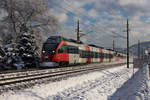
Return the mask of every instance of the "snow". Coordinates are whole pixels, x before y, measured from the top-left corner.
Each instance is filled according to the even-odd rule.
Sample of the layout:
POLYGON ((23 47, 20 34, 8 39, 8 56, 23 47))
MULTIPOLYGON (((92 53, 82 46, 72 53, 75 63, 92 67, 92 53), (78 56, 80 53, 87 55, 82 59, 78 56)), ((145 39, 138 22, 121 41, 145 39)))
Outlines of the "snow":
POLYGON ((149 76, 149 72, 148 65, 144 65, 144 67, 143 67, 135 73, 135 75, 133 76, 120 87, 113 95, 110 100, 150 100, 150 87, 149 76))
POLYGON ((148 82, 149 82, 148 66, 146 65, 143 67, 139 69, 135 69, 134 72, 134 76, 132 76, 133 74, 133 67, 134 66, 130 65, 130 69, 126 68, 126 66, 122 66, 114 68, 97 71, 84 74, 78 76, 70 77, 66 79, 60 81, 54 82, 50 82, 46 84, 43 84, 37 85, 32 88, 16 91, 10 91, 6 93, 1 94, 0 96, 0 100, 150 100, 149 86, 148 82))

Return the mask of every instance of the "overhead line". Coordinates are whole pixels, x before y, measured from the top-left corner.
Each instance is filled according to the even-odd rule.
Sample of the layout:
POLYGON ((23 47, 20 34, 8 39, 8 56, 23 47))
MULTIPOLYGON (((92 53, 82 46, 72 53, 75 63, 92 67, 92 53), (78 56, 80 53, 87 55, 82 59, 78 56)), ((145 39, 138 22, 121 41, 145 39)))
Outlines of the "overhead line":
MULTIPOLYGON (((63 7, 54 2, 51 2, 58 7, 66 11, 72 13, 73 14, 77 17, 80 17, 81 15, 80 16, 79 15, 63 7)), ((103 31, 103 33, 105 33, 111 35, 110 33, 114 34, 114 32, 110 30, 107 29, 107 31, 109 31, 111 33, 105 32, 103 31)), ((124 38, 124 36, 120 35, 119 33, 117 34, 116 31, 115 34, 117 34, 119 37, 124 38)), ((95 27, 94 23, 92 23, 92 25, 94 25, 93 27, 95 27)), ((69 6, 70 6, 68 3, 67 4, 69 6)), ((69 7, 70 8, 73 9, 73 8, 69 7)), ((63 0, 65 2, 65 0, 63 0)), ((96 30, 95 32, 97 32, 96 30)), ((114 10, 111 8, 111 9, 114 10)), ((110 13, 110 12, 107 12, 110 13)), ((91 23, 90 26, 91 26, 91 23)), ((76 11, 78 11, 76 10, 76 11)), ((83 15, 83 14, 82 15, 83 15)), ((93 31, 94 31, 94 30, 93 31)), ((101 30, 102 31, 102 30, 101 30)))
POLYGON ((52 2, 53 4, 62 9, 73 14, 78 17, 77 14, 61 6, 56 3, 52 2))

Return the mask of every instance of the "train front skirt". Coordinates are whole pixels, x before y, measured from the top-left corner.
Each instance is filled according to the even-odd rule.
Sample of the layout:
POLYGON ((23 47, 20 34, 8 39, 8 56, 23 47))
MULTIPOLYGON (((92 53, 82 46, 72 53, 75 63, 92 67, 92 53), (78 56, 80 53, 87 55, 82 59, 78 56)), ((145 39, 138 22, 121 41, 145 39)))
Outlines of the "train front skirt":
POLYGON ((39 65, 42 67, 52 67, 59 66, 59 64, 55 62, 43 62, 39 65))

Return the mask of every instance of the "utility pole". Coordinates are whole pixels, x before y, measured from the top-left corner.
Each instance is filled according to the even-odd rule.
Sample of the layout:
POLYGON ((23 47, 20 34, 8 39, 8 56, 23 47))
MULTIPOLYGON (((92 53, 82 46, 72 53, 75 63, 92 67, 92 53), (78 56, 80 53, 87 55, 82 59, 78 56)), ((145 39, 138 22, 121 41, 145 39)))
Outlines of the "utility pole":
POLYGON ((77 42, 80 42, 80 34, 79 33, 80 29, 79 24, 79 19, 77 22, 77 42))
POLYGON ((138 40, 138 60, 140 57, 140 40, 138 40))
POLYGON ((144 59, 144 48, 142 48, 142 53, 141 58, 144 59))
POLYGON ((115 41, 113 39, 113 49, 115 52, 115 41))
POLYGON ((127 68, 129 68, 129 23, 127 18, 127 68))

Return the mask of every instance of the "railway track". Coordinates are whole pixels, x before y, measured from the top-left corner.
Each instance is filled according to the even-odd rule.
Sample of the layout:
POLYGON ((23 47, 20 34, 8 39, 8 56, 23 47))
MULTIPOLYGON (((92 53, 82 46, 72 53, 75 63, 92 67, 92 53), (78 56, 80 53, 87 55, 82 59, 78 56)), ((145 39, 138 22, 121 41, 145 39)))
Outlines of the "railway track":
MULTIPOLYGON (((80 66, 81 69, 83 67, 81 66, 85 67, 85 64, 84 65, 79 65, 74 67, 75 66, 67 67, 61 67, 57 68, 43 69, 35 69, 37 68, 33 69, 29 69, 19 70, 14 70, 4 71, 0 72, 0 81, 2 79, 14 77, 23 76, 31 75, 40 73, 51 72, 59 71, 60 70, 73 69, 78 68, 76 67, 80 66)), ((104 64, 100 64, 100 66, 106 65, 104 64)), ((86 64, 87 65, 94 65, 92 64, 86 64)))
POLYGON ((98 66, 84 67, 86 66, 82 67, 84 66, 76 67, 70 67, 64 68, 50 69, 40 70, 37 72, 33 73, 33 72, 29 74, 24 74, 24 72, 21 76, 21 73, 18 77, 17 75, 12 77, 1 78, 0 81, 0 93, 5 92, 6 92, 6 91, 11 89, 11 90, 17 87, 24 87, 31 84, 38 83, 39 80, 44 81, 43 79, 44 79, 48 80, 53 78, 54 80, 60 78, 67 77, 65 76, 70 75, 77 74, 87 72, 89 71, 102 70, 106 68, 110 68, 111 66, 111 69, 114 65, 114 67, 119 66, 124 64, 126 63, 119 63, 121 64, 108 65, 104 65, 100 67, 98 66))

